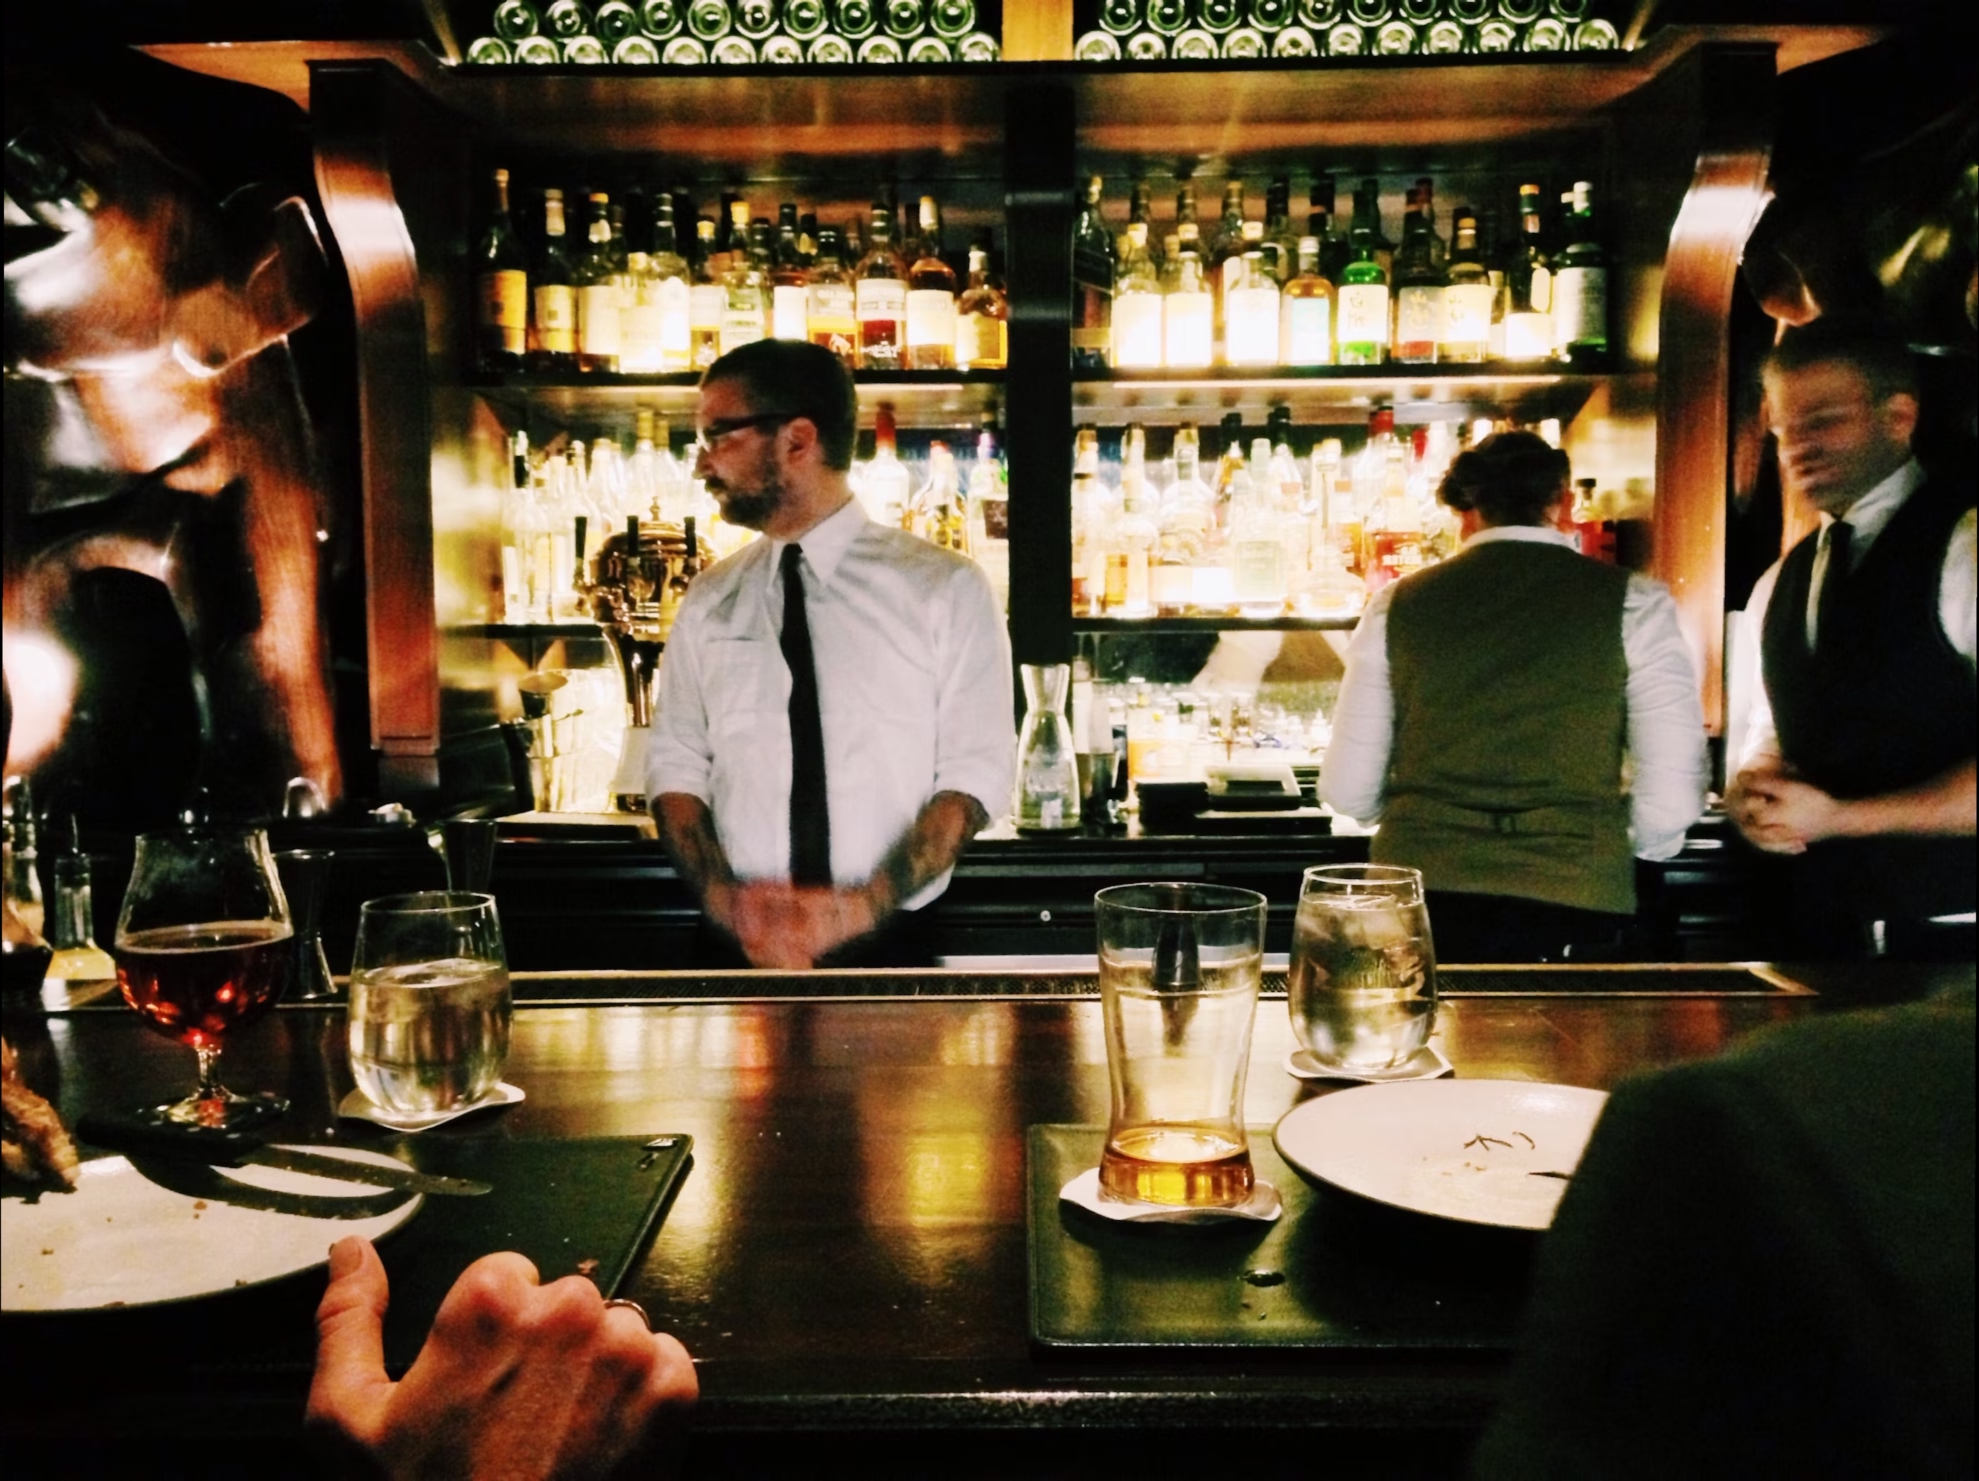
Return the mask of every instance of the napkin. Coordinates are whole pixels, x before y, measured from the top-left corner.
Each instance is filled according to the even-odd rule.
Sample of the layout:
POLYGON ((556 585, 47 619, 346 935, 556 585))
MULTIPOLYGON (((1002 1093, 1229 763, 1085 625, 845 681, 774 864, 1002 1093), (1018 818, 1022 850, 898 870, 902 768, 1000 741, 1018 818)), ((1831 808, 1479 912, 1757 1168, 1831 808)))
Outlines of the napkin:
POLYGON ((338 1115, 344 1118, 367 1121, 386 1128, 408 1134, 429 1130, 460 1117, 485 1108, 521 1103, 526 1097, 523 1089, 503 1081, 481 1098, 464 1105, 437 1112, 400 1114, 378 1106, 357 1089, 353 1089, 338 1106, 338 1115))
POLYGON ((1288 1053, 1284 1062, 1286 1072, 1301 1080, 1332 1080, 1364 1084, 1372 1084, 1421 1079, 1436 1079, 1454 1074, 1453 1066, 1437 1045, 1428 1043, 1399 1065, 1384 1069, 1355 1069, 1324 1064, 1307 1050, 1297 1049, 1288 1053))
POLYGON ((1236 1221, 1275 1222, 1282 1214, 1283 1204, 1276 1187, 1265 1181, 1255 1182, 1251 1197, 1243 1204, 1230 1207, 1187 1207, 1117 1199, 1102 1195, 1097 1167, 1078 1174, 1060 1189, 1060 1198, 1109 1221, 1195 1225, 1236 1221))

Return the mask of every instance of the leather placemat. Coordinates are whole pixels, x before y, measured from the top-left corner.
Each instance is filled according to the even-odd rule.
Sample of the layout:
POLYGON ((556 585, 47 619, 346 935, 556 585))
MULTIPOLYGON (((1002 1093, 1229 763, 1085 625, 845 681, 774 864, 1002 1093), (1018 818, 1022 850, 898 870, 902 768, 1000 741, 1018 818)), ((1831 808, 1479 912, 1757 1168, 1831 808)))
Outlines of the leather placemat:
POLYGON ((1059 1202, 1059 1188, 1099 1160, 1105 1129, 1099 1126, 1032 1125, 1027 1148, 1030 1336, 1039 1349, 1289 1349, 1323 1351, 1440 1350, 1471 1356, 1509 1352, 1524 1296, 1535 1237, 1524 1232, 1477 1228, 1382 1207, 1337 1190, 1314 1187, 1277 1155, 1268 1125, 1248 1128, 1254 1171, 1279 1189, 1286 1210, 1276 1224, 1233 1223, 1191 1227, 1117 1224, 1059 1202))

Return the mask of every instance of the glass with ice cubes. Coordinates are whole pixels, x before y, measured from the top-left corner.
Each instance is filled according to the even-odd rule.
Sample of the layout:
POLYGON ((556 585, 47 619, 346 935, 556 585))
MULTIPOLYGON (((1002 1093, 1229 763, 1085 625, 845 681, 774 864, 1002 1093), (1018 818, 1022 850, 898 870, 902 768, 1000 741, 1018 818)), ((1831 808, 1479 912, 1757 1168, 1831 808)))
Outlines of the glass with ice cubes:
POLYGON ((1369 865, 1318 866, 1305 871, 1294 933, 1287 990, 1291 1025, 1301 1044, 1323 1065, 1357 1073, 1385 1071, 1405 1064, 1425 1046, 1433 1026, 1437 999, 1435 954, 1420 872, 1408 867, 1369 865))

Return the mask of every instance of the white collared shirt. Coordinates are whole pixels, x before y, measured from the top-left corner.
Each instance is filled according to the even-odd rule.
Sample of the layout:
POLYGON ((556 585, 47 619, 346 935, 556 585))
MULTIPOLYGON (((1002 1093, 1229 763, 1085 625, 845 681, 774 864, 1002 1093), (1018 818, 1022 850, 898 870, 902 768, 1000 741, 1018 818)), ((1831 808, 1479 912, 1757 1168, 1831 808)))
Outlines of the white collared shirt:
MULTIPOLYGON (((1698 681, 1671 594, 1659 581, 1631 572, 1624 600, 1621 635, 1627 671, 1625 744, 1631 772, 1629 791, 1632 847, 1638 856, 1651 860, 1671 858, 1681 849, 1688 828, 1703 811, 1708 763, 1698 681)), ((1386 640, 1386 620, 1395 587, 1391 584, 1371 598, 1350 644, 1321 783, 1322 797, 1334 811, 1368 824, 1383 812, 1394 730, 1394 702, 1386 640)), ((1481 530, 1465 541, 1466 548, 1503 540, 1574 548, 1572 537, 1551 528, 1501 525, 1481 530)))
MULTIPOLYGON (((975 796, 993 821, 1007 812, 1016 765, 1008 639, 987 576, 970 560, 870 520, 853 499, 797 540, 823 727, 833 876, 843 886, 864 882, 937 791, 975 796)), ((738 879, 788 879, 791 751, 788 717, 790 677, 779 643, 783 611, 780 563, 785 541, 760 539, 696 577, 684 599, 661 663, 648 762, 648 792, 697 796, 710 807, 720 842, 738 879)), ((946 873, 904 904, 916 909, 943 891, 946 873)))
MULTIPOLYGON (((1939 576, 1938 603, 1941 626, 1952 647, 1973 667, 1979 626, 1979 511, 1968 510, 1954 528, 1939 576)), ((1925 481, 1925 470, 1914 458, 1857 499, 1841 517, 1850 526, 1849 567, 1854 570, 1901 507, 1925 481)), ((1748 721, 1739 764, 1747 767, 1764 758, 1781 759, 1771 701, 1765 690, 1763 665, 1748 721)), ((1806 641, 1811 652, 1817 640, 1819 599, 1829 563, 1829 533, 1837 518, 1823 512, 1819 540, 1811 573, 1805 622, 1806 641)), ((1768 608, 1784 561, 1784 555, 1761 576, 1747 602, 1744 621, 1755 645, 1763 633, 1768 608)), ((1974 668, 1975 684, 1979 688, 1979 668, 1974 668)))

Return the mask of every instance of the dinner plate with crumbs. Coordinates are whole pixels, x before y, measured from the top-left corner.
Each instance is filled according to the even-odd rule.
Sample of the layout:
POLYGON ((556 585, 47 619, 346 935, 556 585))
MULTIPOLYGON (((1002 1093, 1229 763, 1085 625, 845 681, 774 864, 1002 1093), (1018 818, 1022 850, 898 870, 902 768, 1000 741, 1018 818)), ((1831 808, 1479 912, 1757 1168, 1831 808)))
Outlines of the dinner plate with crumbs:
POLYGON ((1305 1102, 1281 1118, 1273 1137, 1283 1159, 1311 1178, 1382 1204, 1473 1224, 1534 1230, 1547 1229, 1608 1097, 1605 1092, 1557 1084, 1483 1080, 1422 1080, 1357 1087, 1305 1102))
MULTIPOLYGON (((329 1245, 348 1234, 378 1239, 409 1221, 424 1203, 422 1195, 258 1165, 224 1169, 182 1159, 140 1159, 144 1170, 122 1155, 84 1161, 74 1191, 42 1191, 31 1200, 9 1196, 0 1223, 0 1310, 48 1312, 143 1306, 190 1299, 267 1282, 326 1264, 329 1245)), ((306 1150, 377 1165, 404 1165, 367 1148, 316 1146, 306 1150)))

